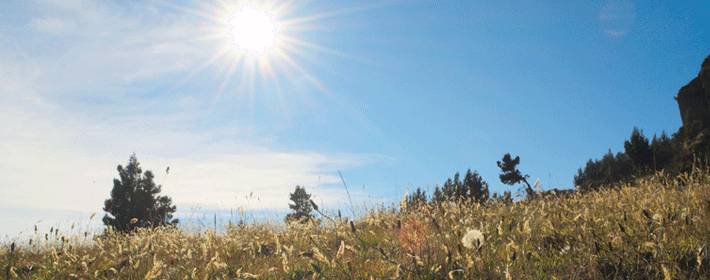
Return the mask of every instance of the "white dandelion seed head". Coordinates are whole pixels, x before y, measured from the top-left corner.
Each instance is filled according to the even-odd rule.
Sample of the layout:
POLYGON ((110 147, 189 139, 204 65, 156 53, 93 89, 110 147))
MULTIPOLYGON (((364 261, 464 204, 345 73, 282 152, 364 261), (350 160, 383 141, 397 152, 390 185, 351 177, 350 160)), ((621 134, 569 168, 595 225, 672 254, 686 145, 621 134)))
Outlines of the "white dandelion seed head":
POLYGON ((663 219, 663 216, 662 215, 657 213, 658 214, 654 214, 652 217, 653 220, 658 223, 661 223, 663 219))
POLYGON ((473 229, 474 230, 469 230, 466 234, 462 239, 462 242, 465 247, 472 249, 476 248, 480 248, 483 244, 484 240, 484 236, 479 230, 473 229))

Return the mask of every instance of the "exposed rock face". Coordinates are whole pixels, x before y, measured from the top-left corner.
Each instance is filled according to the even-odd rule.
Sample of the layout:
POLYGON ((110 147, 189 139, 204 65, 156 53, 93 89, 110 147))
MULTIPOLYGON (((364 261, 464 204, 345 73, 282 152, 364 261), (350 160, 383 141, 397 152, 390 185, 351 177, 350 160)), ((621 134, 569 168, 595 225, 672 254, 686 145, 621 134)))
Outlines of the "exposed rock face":
POLYGON ((704 127, 706 123, 710 122, 710 56, 708 56, 702 64, 701 69, 697 77, 692 80, 680 89, 676 98, 678 103, 682 121, 684 127, 693 126, 699 123, 704 127))
POLYGON ((703 60, 698 76, 681 88, 675 98, 678 103, 682 121, 682 126, 679 131, 678 135, 684 138, 683 145, 684 151, 690 154, 694 154, 698 152, 705 152, 710 145, 710 55, 703 60))

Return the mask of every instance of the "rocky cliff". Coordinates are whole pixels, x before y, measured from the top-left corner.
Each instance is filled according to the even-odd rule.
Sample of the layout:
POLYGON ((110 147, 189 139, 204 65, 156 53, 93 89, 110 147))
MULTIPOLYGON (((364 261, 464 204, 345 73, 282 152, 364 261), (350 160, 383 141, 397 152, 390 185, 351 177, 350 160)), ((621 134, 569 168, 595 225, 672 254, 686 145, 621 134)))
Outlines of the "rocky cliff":
POLYGON ((675 98, 678 103, 683 126, 679 129, 677 135, 683 143, 683 151, 686 156, 705 154, 710 146, 710 54, 702 63, 698 76, 693 79, 679 90, 678 94, 675 98))

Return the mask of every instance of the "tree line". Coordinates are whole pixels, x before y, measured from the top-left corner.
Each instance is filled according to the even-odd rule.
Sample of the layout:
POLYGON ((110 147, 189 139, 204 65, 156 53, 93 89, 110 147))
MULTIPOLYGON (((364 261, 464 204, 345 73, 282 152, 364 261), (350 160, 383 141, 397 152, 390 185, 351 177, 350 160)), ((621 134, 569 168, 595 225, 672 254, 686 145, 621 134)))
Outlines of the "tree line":
MULTIPOLYGON (((495 193, 491 196, 489 192, 489 186, 478 173, 469 169, 462 181, 458 172, 454 174, 453 181, 450 177, 441 188, 437 185, 435 188, 431 198, 427 197, 426 192, 419 187, 406 197, 404 204, 407 210, 413 210, 418 208, 425 204, 437 205, 445 202, 456 203, 484 203, 490 200, 499 200, 512 202, 512 195, 510 191, 505 191, 502 196, 495 193)), ((529 175, 523 175, 517 166, 520 162, 520 156, 514 158, 507 152, 503 157, 501 161, 496 162, 501 171, 499 178, 502 183, 513 186, 514 185, 524 183, 521 188, 525 193, 527 198, 533 198, 538 195, 527 180, 529 175)))
MULTIPOLYGON (((584 168, 578 168, 578 174, 574 176, 574 184, 580 192, 588 192, 663 170, 679 170, 683 168, 684 158, 679 155, 682 149, 679 137, 675 134, 670 137, 664 131, 660 136, 654 135, 650 141, 644 135, 642 130, 634 127, 630 138, 624 142, 624 151, 613 154, 611 150, 600 159, 589 160, 584 168)), ((153 183, 154 175, 150 170, 143 172, 134 153, 125 167, 118 165, 117 169, 120 178, 115 178, 109 199, 105 199, 103 209, 106 213, 102 221, 105 225, 119 231, 127 232, 140 228, 177 225, 180 220, 172 218, 176 209, 170 197, 159 195, 162 190, 160 185, 153 183)), ((488 184, 477 171, 469 169, 462 178, 458 172, 440 187, 437 185, 430 197, 419 187, 405 197, 406 210, 414 210, 425 204, 458 203, 483 203, 490 200, 512 201, 512 195, 509 190, 500 195, 496 193, 491 197, 488 184)), ((533 198, 538 195, 528 181, 529 175, 520 172, 517 167, 520 162, 520 157, 513 158, 508 152, 497 164, 500 169, 499 179, 502 183, 513 186, 519 183, 527 198, 533 198)), ((283 219, 287 222, 307 222, 313 219, 312 210, 317 207, 303 187, 297 185, 293 193, 289 194, 291 212, 283 219)))
MULTIPOLYGON (((170 197, 161 195, 162 187, 153 183, 154 175, 150 170, 143 172, 134 152, 126 166, 118 165, 117 170, 120 178, 114 178, 114 185, 109 198, 104 201, 104 210, 106 214, 103 218, 103 223, 108 227, 121 232, 129 232, 139 228, 149 228, 161 226, 174 226, 179 223, 179 219, 173 219, 173 214, 176 210, 170 197)), ((511 200, 511 192, 505 192, 502 197, 495 194, 491 197, 489 193, 489 187, 477 171, 473 171, 469 169, 462 179, 458 172, 444 183, 442 187, 436 186, 431 198, 427 197, 426 192, 419 188, 406 197, 406 203, 409 209, 415 209, 426 202, 434 204, 447 202, 456 203, 482 203, 491 199, 498 199, 511 200)), ((309 193, 298 184, 293 193, 289 194, 291 213, 287 214, 284 220, 288 222, 299 222, 304 223, 313 220, 312 210, 317 208, 309 193)), ((512 158, 509 153, 496 163, 501 168, 500 181, 506 184, 514 185, 522 182, 526 184, 525 188, 528 197, 536 195, 527 181, 528 175, 522 175, 516 166, 521 162, 519 157, 512 158)))
POLYGON ((654 135, 651 141, 645 137, 642 130, 634 127, 630 138, 624 141, 624 152, 619 152, 615 154, 610 150, 601 159, 589 160, 584 167, 578 169, 578 174, 574 176, 574 184, 583 192, 594 191, 606 186, 611 186, 616 183, 627 182, 632 179, 655 173, 663 170, 676 172, 685 169, 682 153, 681 137, 675 133, 671 138, 663 131, 660 136, 654 135))
MULTIPOLYGON (((106 213, 102 222, 108 227, 120 232, 129 232, 139 228, 151 228, 161 226, 174 226, 179 223, 179 219, 173 219, 173 213, 177 210, 169 196, 159 195, 163 187, 154 183, 154 174, 149 170, 143 172, 134 152, 125 166, 118 165, 117 170, 120 177, 114 179, 110 197, 104 201, 103 209, 106 213)), ((426 193, 419 188, 406 198, 409 206, 414 208, 423 203, 437 203, 450 202, 455 203, 484 202, 490 199, 488 185, 478 173, 469 169, 461 180, 459 172, 446 181, 441 188, 437 186, 431 199, 427 198, 426 193)), ((311 197, 302 186, 297 185, 293 193, 289 194, 291 202, 288 207, 293 211, 283 219, 287 222, 307 222, 313 219, 312 209, 318 209, 311 197)), ((528 175, 521 175, 516 166, 520 161, 519 156, 514 159, 508 153, 498 164, 502 170, 501 179, 504 183, 512 185, 524 181, 530 189, 526 179, 528 175)), ((510 199, 510 192, 502 196, 510 199)), ((492 199, 499 199, 496 193, 492 199)), ((170 171, 168 166, 166 174, 170 171)))

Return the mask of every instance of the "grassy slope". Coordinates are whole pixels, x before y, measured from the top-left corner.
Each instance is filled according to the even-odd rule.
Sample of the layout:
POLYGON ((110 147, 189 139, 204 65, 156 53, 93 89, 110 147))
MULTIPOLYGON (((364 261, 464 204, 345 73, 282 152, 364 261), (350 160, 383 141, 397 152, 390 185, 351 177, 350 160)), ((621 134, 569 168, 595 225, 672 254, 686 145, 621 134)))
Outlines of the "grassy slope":
POLYGON ((17 244, 12 252, 9 244, 3 244, 0 250, 0 278, 57 279, 61 278, 186 279, 270 278, 279 279, 359 279, 370 278, 441 279, 509 278, 516 279, 584 279, 627 278, 710 279, 710 257, 707 246, 710 242, 710 173, 697 171, 693 174, 672 177, 659 175, 638 180, 635 185, 565 198, 550 198, 507 204, 425 206, 416 211, 402 212, 391 209, 373 210, 352 223, 343 219, 324 217, 320 225, 279 226, 266 224, 256 224, 231 228, 225 232, 188 233, 175 229, 144 230, 129 236, 107 235, 92 242, 76 236, 38 244, 17 244), (465 247, 461 238, 471 229, 480 230, 486 238, 479 246, 465 247))

